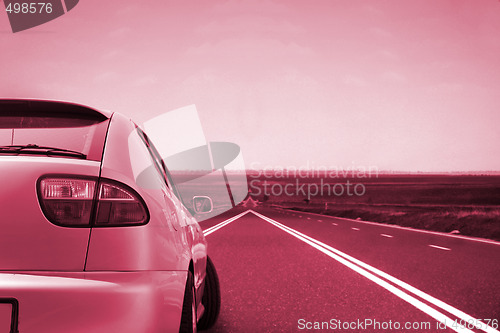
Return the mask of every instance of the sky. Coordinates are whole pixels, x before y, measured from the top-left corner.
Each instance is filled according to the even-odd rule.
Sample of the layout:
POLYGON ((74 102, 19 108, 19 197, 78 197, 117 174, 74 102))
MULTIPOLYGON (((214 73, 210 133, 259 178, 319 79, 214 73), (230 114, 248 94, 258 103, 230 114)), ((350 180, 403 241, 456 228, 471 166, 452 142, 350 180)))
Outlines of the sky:
POLYGON ((320 168, 377 167, 381 170, 424 171, 500 171, 500 92, 500 0, 437 0, 419 1, 385 0, 329 0, 325 1, 263 0, 148 1, 86 0, 64 15, 44 25, 12 34, 5 10, 0 10, 0 97, 45 98, 70 101, 125 114, 140 124, 167 111, 192 104, 196 105, 207 141, 232 141, 241 147, 247 168, 314 167, 320 168))

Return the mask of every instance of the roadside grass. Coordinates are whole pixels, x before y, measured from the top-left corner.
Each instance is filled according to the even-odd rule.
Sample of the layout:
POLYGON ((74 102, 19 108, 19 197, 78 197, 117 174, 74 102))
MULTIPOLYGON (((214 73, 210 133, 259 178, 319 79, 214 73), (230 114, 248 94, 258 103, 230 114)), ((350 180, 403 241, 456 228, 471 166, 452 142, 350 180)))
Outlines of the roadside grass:
POLYGON ((300 211, 317 213, 331 216, 396 225, 412 228, 464 235, 469 236, 485 238, 500 241, 500 208, 483 209, 485 208, 441 209, 419 208, 409 207, 406 210, 401 207, 372 207, 366 206, 359 208, 349 206, 342 205, 338 206, 330 206, 327 210, 317 207, 310 207, 304 206, 300 207, 294 206, 285 208, 300 211))
MULTIPOLYGON (((389 176, 382 176, 365 181, 366 193, 361 196, 338 196, 318 195, 308 198, 303 195, 263 195, 263 187, 260 196, 253 193, 252 197, 265 205, 273 205, 294 210, 317 213, 333 216, 396 225, 405 227, 477 237, 500 241, 500 177, 496 176, 427 176, 406 175, 397 177, 389 176)), ((267 179, 268 184, 294 184, 294 179, 267 179)), ((320 183, 320 178, 298 179, 308 183, 320 183)), ((345 178, 331 181, 334 182, 346 182, 345 178)), ((290 186, 290 192, 294 192, 294 187, 290 186)), ((363 181, 357 180, 358 184, 363 181)))

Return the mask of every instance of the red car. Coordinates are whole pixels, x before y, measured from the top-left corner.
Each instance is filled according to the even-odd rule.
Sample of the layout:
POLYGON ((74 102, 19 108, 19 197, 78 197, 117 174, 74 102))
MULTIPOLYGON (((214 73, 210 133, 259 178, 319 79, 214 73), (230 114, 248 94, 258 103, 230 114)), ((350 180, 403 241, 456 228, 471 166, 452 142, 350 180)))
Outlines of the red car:
POLYGON ((117 113, 101 112, 88 107, 64 102, 0 99, 0 222, 2 229, 0 236, 0 332, 42 333, 47 332, 192 332, 212 326, 217 319, 220 308, 220 294, 217 273, 207 254, 207 243, 195 217, 212 211, 212 203, 210 197, 181 198, 161 157, 148 137, 133 121, 117 113), (193 207, 185 207, 183 198, 192 203, 193 207))

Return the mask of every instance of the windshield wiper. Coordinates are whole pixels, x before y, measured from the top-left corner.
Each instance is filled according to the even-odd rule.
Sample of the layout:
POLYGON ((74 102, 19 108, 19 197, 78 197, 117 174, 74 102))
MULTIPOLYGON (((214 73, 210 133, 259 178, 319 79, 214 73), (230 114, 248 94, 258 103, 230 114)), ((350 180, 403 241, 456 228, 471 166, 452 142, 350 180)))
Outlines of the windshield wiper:
POLYGON ((18 145, 0 146, 0 154, 16 154, 14 155, 25 154, 44 155, 51 156, 68 156, 82 159, 86 159, 87 155, 80 152, 61 148, 43 146, 39 146, 35 144, 30 144, 26 145, 18 145))

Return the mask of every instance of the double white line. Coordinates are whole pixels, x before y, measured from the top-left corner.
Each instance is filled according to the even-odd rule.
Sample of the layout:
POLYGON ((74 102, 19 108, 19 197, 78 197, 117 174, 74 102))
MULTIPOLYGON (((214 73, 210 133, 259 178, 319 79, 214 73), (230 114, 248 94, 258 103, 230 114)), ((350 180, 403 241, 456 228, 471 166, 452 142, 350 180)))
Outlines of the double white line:
POLYGON ((206 236, 221 228, 234 221, 248 213, 252 211, 250 210, 248 210, 244 212, 237 215, 218 224, 209 228, 205 229, 202 233, 206 236))
POLYGON ((342 252, 330 246, 301 233, 257 212, 249 210, 254 214, 262 219, 322 252, 330 257, 374 282, 417 308, 457 332, 474 332, 466 327, 482 330, 489 333, 500 333, 500 332, 483 322, 455 308, 396 278, 365 263, 342 252), (418 299, 414 296, 416 296, 462 320, 455 320, 418 299), (465 327, 461 324, 465 323, 465 327))

